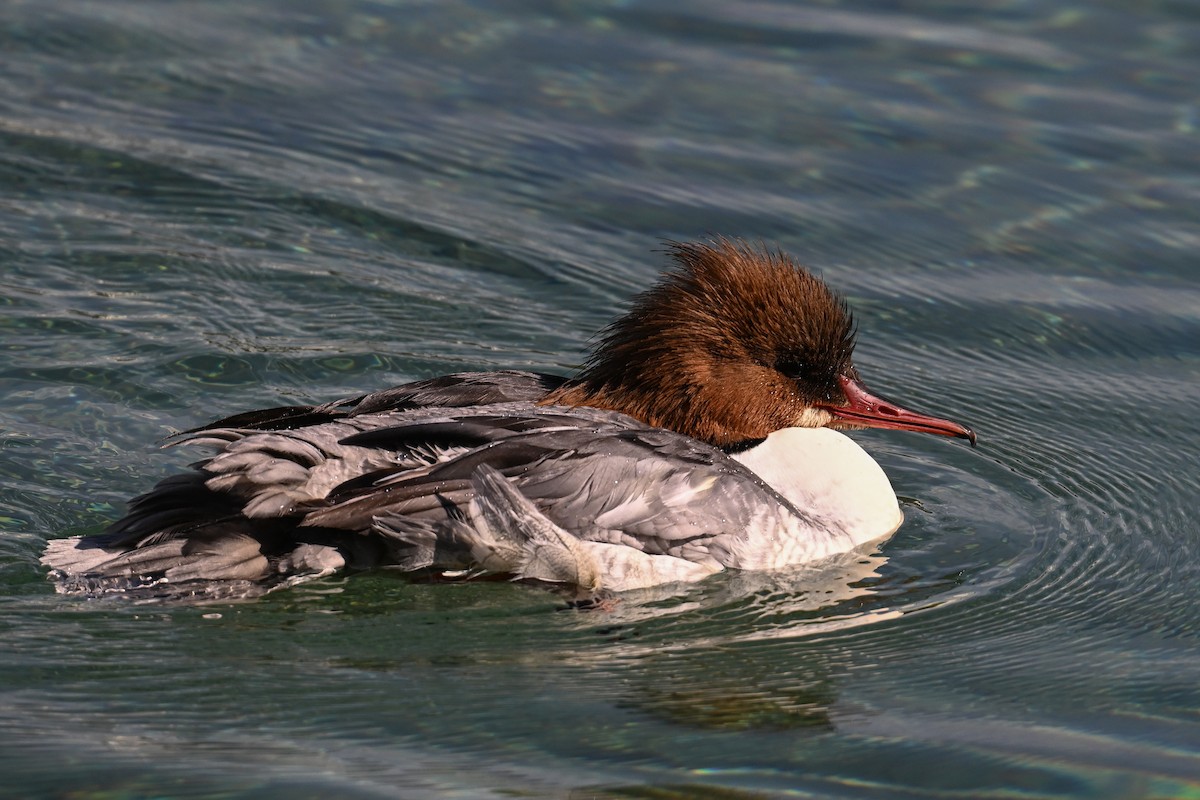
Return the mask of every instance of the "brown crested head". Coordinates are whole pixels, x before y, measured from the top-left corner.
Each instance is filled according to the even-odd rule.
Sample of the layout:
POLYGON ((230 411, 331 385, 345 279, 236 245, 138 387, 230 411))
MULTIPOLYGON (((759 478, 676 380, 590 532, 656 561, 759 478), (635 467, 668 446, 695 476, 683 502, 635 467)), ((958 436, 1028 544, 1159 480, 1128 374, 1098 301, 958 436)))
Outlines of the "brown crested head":
POLYGON ((783 427, 828 425, 832 415, 821 406, 846 402, 839 378, 856 375, 851 362, 855 327, 846 303, 818 278, 779 251, 723 238, 707 243, 669 243, 669 252, 677 264, 651 289, 637 298, 631 310, 606 328, 584 369, 572 380, 546 397, 542 404, 584 405, 620 411, 656 426, 668 428, 725 448, 760 439, 783 427))

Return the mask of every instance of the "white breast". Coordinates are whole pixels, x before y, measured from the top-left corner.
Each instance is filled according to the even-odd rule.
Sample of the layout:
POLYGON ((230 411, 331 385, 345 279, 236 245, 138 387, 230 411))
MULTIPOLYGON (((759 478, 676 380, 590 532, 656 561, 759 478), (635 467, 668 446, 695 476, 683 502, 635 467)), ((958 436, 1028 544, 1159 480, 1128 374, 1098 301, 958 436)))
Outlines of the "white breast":
POLYGON ((763 443, 733 456, 798 508, 823 520, 832 528, 842 530, 857 544, 890 535, 900 526, 903 517, 890 482, 880 466, 856 443, 847 436, 828 428, 788 428, 771 433, 763 443))

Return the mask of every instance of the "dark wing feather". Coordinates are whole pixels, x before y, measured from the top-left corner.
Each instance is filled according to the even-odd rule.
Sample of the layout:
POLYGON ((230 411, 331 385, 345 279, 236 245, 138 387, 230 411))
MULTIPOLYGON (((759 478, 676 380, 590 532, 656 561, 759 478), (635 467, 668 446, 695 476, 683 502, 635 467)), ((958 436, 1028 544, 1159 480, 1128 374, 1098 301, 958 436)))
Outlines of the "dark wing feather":
POLYGON ((483 373, 459 373, 411 383, 367 395, 356 402, 350 414, 359 415, 433 407, 464 407, 523 401, 537 401, 566 381, 562 377, 539 373, 507 370, 483 373))
POLYGON ((242 504, 240 500, 209 489, 204 482, 209 475, 199 471, 169 477, 161 481, 150 491, 131 500, 127 514, 94 539, 98 546, 109 548, 134 546, 151 536, 178 535, 218 520, 239 515, 242 504))
POLYGON ((330 410, 320 410, 312 406, 289 406, 239 413, 183 432, 178 435, 186 435, 214 429, 273 430, 293 430, 332 421, 346 415, 330 410))
POLYGON ((512 433, 501 428, 478 423, 473 420, 467 421, 452 421, 392 426, 370 430, 344 438, 339 442, 344 445, 377 448, 400 451, 409 451, 421 448, 443 449, 480 447, 512 433))
POLYGON ((317 406, 287 406, 240 413, 182 432, 187 435, 213 429, 234 429, 268 431, 294 430, 347 417, 436 407, 453 408, 521 401, 537 401, 566 381, 563 377, 546 374, 509 370, 477 373, 459 373, 404 384, 361 396, 340 399, 317 406))

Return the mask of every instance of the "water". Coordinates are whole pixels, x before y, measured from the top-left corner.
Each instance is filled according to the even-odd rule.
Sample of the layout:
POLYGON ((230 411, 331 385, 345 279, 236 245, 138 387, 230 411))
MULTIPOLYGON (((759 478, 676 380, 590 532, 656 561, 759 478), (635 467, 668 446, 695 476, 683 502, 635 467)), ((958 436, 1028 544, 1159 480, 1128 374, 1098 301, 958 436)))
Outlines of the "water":
POLYGON ((652 2, 410 3, 357 0, 174 3, 41 0, 0 5, 0 380, 0 797, 1019 797, 1200 797, 1200 536, 1196 457, 1200 442, 1200 291, 1194 263, 1200 236, 1200 15, 1193 4, 652 2), (81 601, 55 596, 36 561, 47 537, 95 532, 119 515, 123 501, 197 456, 154 447, 164 434, 251 407, 324 400, 456 370, 516 366, 570 373, 591 336, 661 269, 660 241, 713 233, 768 240, 801 257, 848 295, 860 319, 859 369, 877 390, 975 426, 982 446, 902 433, 858 434, 904 497, 907 524, 875 556, 816 574, 722 575, 678 594, 629 596, 611 613, 562 612, 554 597, 517 585, 415 586, 387 573, 334 578, 244 604, 184 608, 81 601))

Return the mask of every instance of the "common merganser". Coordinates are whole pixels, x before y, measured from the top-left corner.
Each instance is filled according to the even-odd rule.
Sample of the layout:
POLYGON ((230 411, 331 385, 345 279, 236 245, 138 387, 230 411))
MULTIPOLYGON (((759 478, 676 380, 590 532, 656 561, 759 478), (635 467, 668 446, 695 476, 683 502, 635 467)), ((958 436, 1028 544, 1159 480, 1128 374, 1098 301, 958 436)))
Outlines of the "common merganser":
POLYGON ((61 592, 94 593, 136 591, 176 596, 249 595, 352 567, 388 566, 432 576, 503 576, 562 587, 583 596, 700 579, 723 569, 766 570, 817 560, 892 534, 903 518, 884 471, 855 442, 833 429, 873 427, 936 433, 975 441, 974 431, 958 423, 909 411, 866 390, 851 360, 855 331, 848 305, 822 282, 783 253, 720 238, 712 243, 669 244, 676 266, 604 331, 590 359, 575 379, 518 371, 453 374, 316 406, 295 406, 242 413, 178 435, 174 443, 211 446, 215 454, 131 501, 127 515, 101 534, 50 541, 42 559, 61 592))

